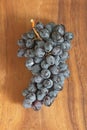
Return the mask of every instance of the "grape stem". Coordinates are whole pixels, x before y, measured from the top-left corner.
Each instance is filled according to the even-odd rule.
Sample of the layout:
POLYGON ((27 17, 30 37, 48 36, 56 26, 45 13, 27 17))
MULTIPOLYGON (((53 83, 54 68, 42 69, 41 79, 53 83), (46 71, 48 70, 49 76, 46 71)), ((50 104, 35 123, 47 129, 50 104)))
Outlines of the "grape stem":
POLYGON ((51 53, 52 55, 52 52, 48 52, 47 54, 46 52, 46 56, 50 55, 51 53))
POLYGON ((36 30, 35 27, 35 23, 33 19, 30 20, 30 21, 32 25, 32 28, 38 39, 42 40, 40 36, 36 30))

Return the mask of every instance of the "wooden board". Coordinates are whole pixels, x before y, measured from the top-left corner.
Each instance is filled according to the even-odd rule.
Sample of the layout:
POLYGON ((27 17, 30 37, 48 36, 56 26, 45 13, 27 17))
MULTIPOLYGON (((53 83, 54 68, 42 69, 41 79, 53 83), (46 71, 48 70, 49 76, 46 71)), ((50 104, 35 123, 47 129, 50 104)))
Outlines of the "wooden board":
POLYGON ((87 0, 0 0, 0 130, 87 130, 87 42, 87 0), (30 109, 23 109, 22 104, 23 98, 21 94, 22 90, 27 86, 29 82, 31 77, 32 77, 31 72, 28 72, 24 64, 26 59, 19 59, 16 55, 18 47, 16 43, 19 38, 20 38, 21 34, 27 31, 31 28, 30 19, 33 18, 36 20, 40 20, 45 23, 50 22, 48 21, 53 21, 60 24, 61 23, 65 25, 68 31, 74 32, 74 39, 72 42, 72 48, 70 51, 70 58, 68 62, 71 73, 70 78, 65 82, 63 91, 59 95, 52 106, 52 107, 48 108, 44 106, 40 111, 36 112, 30 109))

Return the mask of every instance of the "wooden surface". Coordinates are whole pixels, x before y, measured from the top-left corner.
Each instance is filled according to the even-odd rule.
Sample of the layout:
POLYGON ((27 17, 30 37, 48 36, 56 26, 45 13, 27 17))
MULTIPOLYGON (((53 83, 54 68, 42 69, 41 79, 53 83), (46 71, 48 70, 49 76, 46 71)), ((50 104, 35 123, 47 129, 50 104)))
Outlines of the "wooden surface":
POLYGON ((0 0, 0 130, 87 130, 87 0, 0 0), (72 42, 72 48, 70 52, 70 58, 68 62, 71 73, 70 77, 65 83, 63 91, 59 95, 54 103, 51 108, 43 107, 38 113, 30 109, 27 110, 22 107, 23 98, 21 94, 22 90, 27 86, 30 79, 32 77, 31 72, 28 72, 24 64, 26 59, 19 59, 16 55, 18 47, 16 43, 19 38, 20 38, 21 34, 27 31, 31 28, 30 22, 29 22, 32 17, 36 20, 40 20, 45 23, 50 22, 48 21, 53 21, 57 23, 61 23, 65 25, 68 31, 74 32, 74 39, 72 42))

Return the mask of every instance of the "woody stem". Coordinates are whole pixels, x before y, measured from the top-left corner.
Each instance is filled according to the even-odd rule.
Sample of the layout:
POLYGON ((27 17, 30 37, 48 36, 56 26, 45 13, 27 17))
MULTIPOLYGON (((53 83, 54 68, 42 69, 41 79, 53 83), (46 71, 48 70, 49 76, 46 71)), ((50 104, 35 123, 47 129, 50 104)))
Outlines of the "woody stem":
POLYGON ((33 19, 31 19, 32 28, 38 39, 42 40, 40 36, 36 30, 35 27, 35 23, 33 19))

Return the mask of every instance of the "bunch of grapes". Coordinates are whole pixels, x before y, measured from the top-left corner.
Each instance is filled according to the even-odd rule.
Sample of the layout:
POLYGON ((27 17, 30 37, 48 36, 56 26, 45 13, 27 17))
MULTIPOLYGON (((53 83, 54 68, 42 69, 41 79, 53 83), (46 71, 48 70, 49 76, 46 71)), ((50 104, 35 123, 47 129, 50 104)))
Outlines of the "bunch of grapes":
POLYGON ((51 105, 57 96, 60 90, 61 92, 62 88, 63 90, 64 80, 69 77, 70 73, 68 67, 67 63, 66 65, 66 60, 67 60, 69 56, 68 51, 70 49, 71 45, 71 43, 70 43, 73 38, 73 34, 70 32, 66 32, 65 30, 65 26, 61 24, 59 25, 57 25, 53 22, 51 22, 45 25, 43 23, 39 22, 36 23, 36 25, 34 25, 34 21, 32 19, 32 29, 28 32, 22 35, 22 37, 18 42, 18 44, 20 48, 18 51, 17 56, 19 57, 23 57, 23 56, 27 58, 26 61, 25 65, 29 71, 30 69, 33 75, 33 76, 29 85, 22 93, 25 98, 23 104, 24 107, 27 108, 32 108, 35 110, 40 110, 43 104, 46 106, 51 106, 51 105))

